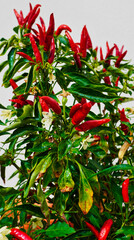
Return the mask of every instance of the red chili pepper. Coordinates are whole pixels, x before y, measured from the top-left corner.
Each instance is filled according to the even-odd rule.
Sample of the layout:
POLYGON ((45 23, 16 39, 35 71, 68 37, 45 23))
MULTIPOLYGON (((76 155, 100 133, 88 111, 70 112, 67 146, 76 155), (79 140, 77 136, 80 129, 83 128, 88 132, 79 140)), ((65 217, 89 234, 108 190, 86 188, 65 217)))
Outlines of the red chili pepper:
POLYGON ((44 21, 42 17, 40 17, 40 23, 41 21, 42 30, 45 38, 46 29, 44 21))
POLYGON ((100 231, 99 235, 98 240, 106 240, 111 228, 112 224, 113 224, 113 220, 111 219, 109 219, 105 221, 100 231))
POLYGON ((51 44, 54 32, 55 22, 54 21, 54 17, 53 12, 50 16, 49 26, 46 33, 45 37, 44 48, 45 51, 49 51, 50 49, 51 44))
POLYGON ((119 75, 115 82, 115 86, 118 87, 118 84, 120 77, 119 75))
POLYGON ((116 51, 116 56, 120 56, 121 55, 123 51, 124 45, 121 47, 121 50, 119 50, 118 46, 115 44, 114 43, 116 51))
POLYGON ((87 33, 86 25, 85 25, 82 30, 81 34, 80 47, 80 53, 81 53, 83 58, 85 58, 87 53, 87 42, 88 38, 87 33))
POLYGON ((78 125, 79 123, 85 119, 90 110, 92 106, 92 105, 89 101, 88 103, 84 103, 81 107, 81 108, 78 109, 74 114, 72 118, 72 122, 74 125, 78 125))
POLYGON ((80 103, 75 104, 73 107, 72 105, 69 115, 71 119, 75 113, 82 107, 82 104, 80 103))
POLYGON ((11 235, 17 239, 18 240, 32 240, 32 238, 24 232, 16 228, 12 228, 10 234, 11 235))
POLYGON ((39 32, 39 36, 38 34, 39 38, 39 44, 42 46, 44 46, 44 43, 45 39, 44 34, 42 28, 39 24, 35 24, 38 26, 39 32))
MULTIPOLYGON (((109 76, 105 76, 104 78, 104 82, 109 85, 111 85, 110 77, 109 76)), ((103 72, 106 72, 106 69, 104 67, 103 72)))
POLYGON ((36 58, 36 62, 38 63, 41 62, 42 64, 42 58, 39 50, 37 46, 33 36, 31 32, 30 34, 29 37, 30 35, 30 40, 33 50, 34 54, 36 58))
POLYGON ((87 30, 87 49, 92 49, 93 48, 91 39, 87 30))
MULTIPOLYGON (((118 109, 120 116, 120 121, 123 122, 130 122, 128 118, 126 117, 124 107, 122 110, 118 109)), ((121 123, 121 129, 125 134, 126 136, 128 132, 128 126, 124 125, 126 124, 121 123)))
POLYGON ((16 9, 14 9, 14 12, 17 19, 18 23, 20 27, 23 27, 23 21, 22 16, 18 13, 16 9))
POLYGON ((96 51, 95 61, 97 58, 98 47, 97 46, 94 50, 96 51))
POLYGON ((55 34, 57 36, 64 30, 66 30, 70 32, 72 32, 71 28, 67 25, 63 24, 59 26, 56 31, 55 34))
POLYGON ((52 63, 54 59, 55 49, 55 45, 54 38, 52 38, 51 47, 48 61, 50 64, 52 63))
POLYGON ((112 55, 113 55, 113 51, 115 47, 114 45, 112 48, 109 48, 106 54, 105 61, 107 65, 110 65, 110 60, 109 59, 107 60, 108 57, 112 55))
POLYGON ((100 60, 104 60, 102 49, 102 47, 100 47, 100 60))
POLYGON ((14 80, 13 79, 9 79, 11 80, 9 81, 11 86, 12 86, 13 90, 17 88, 18 86, 14 80))
POLYGON ((30 65, 36 64, 35 63, 35 61, 28 55, 22 52, 17 52, 15 53, 30 61, 30 65))
POLYGON ((57 101, 54 99, 48 96, 41 96, 43 97, 39 97, 39 101, 42 107, 43 112, 44 111, 47 111, 48 113, 49 109, 49 108, 53 110, 56 114, 60 114, 61 113, 61 109, 57 101))
POLYGON ((129 201, 128 189, 129 185, 129 178, 125 180, 122 184, 122 191, 123 201, 126 203, 130 202, 129 201))
POLYGON ((11 101, 15 103, 14 106, 14 107, 21 108, 25 105, 30 104, 32 107, 33 105, 33 101, 29 100, 26 100, 23 95, 19 95, 19 97, 18 95, 16 99, 9 99, 9 101, 11 101))
POLYGON ((119 67, 121 62, 127 53, 127 51, 126 51, 120 55, 117 59, 115 63, 115 67, 119 68, 117 67, 119 67))
POLYGON ((35 6, 30 12, 28 20, 28 29, 31 29, 32 26, 38 16, 40 12, 39 6, 40 7, 42 6, 40 4, 36 4, 35 6))
POLYGON ((73 56, 75 60, 78 67, 81 68, 81 64, 80 57, 78 54, 79 53, 78 49, 78 45, 74 43, 74 42, 70 34, 66 31, 65 33, 69 41, 69 42, 71 49, 74 53, 74 55, 73 56))
POLYGON ((83 123, 76 127, 74 128, 78 131, 86 131, 92 129, 101 125, 109 122, 111 119, 101 119, 99 120, 90 120, 83 123))
POLYGON ((88 227, 97 238, 98 240, 99 235, 99 231, 91 224, 87 222, 85 222, 87 227, 88 227))

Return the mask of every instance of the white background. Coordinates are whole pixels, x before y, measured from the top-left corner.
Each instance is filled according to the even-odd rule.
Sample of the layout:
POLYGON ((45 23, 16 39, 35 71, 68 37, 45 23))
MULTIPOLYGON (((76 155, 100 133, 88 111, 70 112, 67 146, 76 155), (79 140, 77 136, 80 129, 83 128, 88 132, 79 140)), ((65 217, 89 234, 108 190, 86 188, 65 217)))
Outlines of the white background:
MULTIPOLYGON (((134 63, 134 0, 72 0, 31 0, 31 3, 33 6, 38 3, 42 5, 41 10, 40 16, 42 16, 48 28, 49 16, 53 11, 55 19, 55 24, 56 28, 61 24, 65 24, 69 25, 73 29, 71 34, 75 41, 79 43, 81 31, 84 25, 86 25, 93 43, 93 48, 102 46, 104 53, 106 48, 106 41, 108 41, 111 48, 115 42, 120 48, 124 44, 124 50, 128 50, 126 58, 130 60, 134 63)), ((25 17, 29 10, 29 1, 25 0, 0 0, 0 38, 3 37, 8 39, 14 33, 12 29, 18 25, 16 18, 13 11, 14 7, 18 12, 22 10, 25 17)), ((3 105, 7 106, 9 103, 8 99, 10 99, 12 95, 12 90, 1 87, 2 81, 2 73, 0 76, 0 101, 3 105)), ((6 186, 15 186, 15 181, 7 181, 6 186)), ((7 178, 8 178, 13 170, 10 166, 8 169, 7 178)), ((4 57, 0 57, 0 63, 3 61, 4 57)), ((0 185, 3 184, 0 178, 0 185)), ((132 107, 134 104, 132 103, 132 107)))

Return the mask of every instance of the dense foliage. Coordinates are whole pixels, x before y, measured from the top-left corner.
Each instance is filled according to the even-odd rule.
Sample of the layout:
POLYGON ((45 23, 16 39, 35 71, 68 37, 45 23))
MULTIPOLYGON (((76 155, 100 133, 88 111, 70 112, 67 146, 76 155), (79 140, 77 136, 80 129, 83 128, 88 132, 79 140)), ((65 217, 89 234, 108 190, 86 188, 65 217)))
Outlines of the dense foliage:
POLYGON ((9 101, 10 105, 6 107, 1 104, 1 116, 6 118, 0 122, 2 128, 0 135, 5 136, 5 140, 1 147, 0 163, 1 167, 1 177, 5 182, 5 175, 6 167, 12 165, 17 169, 9 178, 18 177, 17 187, 8 188, 0 186, 0 223, 2 239, 12 239, 12 235, 17 239, 62 239, 66 240, 77 239, 130 239, 134 234, 134 220, 133 199, 134 195, 133 184, 134 165, 133 134, 134 125, 132 121, 134 109, 129 107, 124 110, 123 103, 133 101, 132 95, 134 90, 133 81, 134 66, 129 61, 125 59, 127 52, 115 44, 111 47, 106 42, 106 51, 105 58, 101 47, 94 47, 86 27, 83 27, 80 38, 79 43, 75 43, 71 36, 71 28, 66 25, 61 25, 55 29, 54 14, 50 15, 49 25, 46 29, 43 17, 39 17, 41 5, 37 4, 34 8, 30 3, 30 12, 24 17, 22 11, 18 12, 14 10, 19 25, 14 28, 14 34, 10 39, 0 38, 1 57, 6 54, 7 59, 0 64, 0 71, 4 71, 2 85, 6 88, 12 88, 13 96, 9 101), (27 233, 32 238, 21 238, 19 229, 27 233), (13 230, 6 233, 6 227, 13 230), (37 17, 39 23, 36 24, 37 17))

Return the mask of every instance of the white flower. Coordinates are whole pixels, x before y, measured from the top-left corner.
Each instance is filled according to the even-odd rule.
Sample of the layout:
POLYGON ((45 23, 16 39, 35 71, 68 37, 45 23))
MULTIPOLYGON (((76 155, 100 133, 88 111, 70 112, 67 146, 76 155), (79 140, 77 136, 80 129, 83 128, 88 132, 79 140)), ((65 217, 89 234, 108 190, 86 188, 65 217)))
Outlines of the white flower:
POLYGON ((0 240, 8 240, 8 238, 4 235, 7 235, 11 232, 9 231, 11 230, 7 229, 7 226, 3 226, 5 227, 0 228, 0 240))
POLYGON ((90 135, 86 138, 82 140, 81 144, 81 148, 79 149, 84 148, 82 149, 86 150, 88 146, 88 143, 92 142, 96 139, 95 138, 91 138, 91 134, 88 134, 90 135))
POLYGON ((10 119, 12 115, 12 114, 11 110, 4 109, 3 111, 2 109, 0 116, 4 117, 3 118, 3 119, 7 119, 10 120, 10 119))
POLYGON ((94 68, 94 71, 98 71, 98 72, 102 70, 103 69, 103 65, 99 65, 98 67, 94 68))
POLYGON ((43 122, 41 123, 45 125, 44 126, 48 131, 52 123, 53 119, 53 115, 50 109, 49 108, 49 112, 42 112, 43 116, 43 118, 41 122, 43 122))
POLYGON ((38 225, 38 227, 43 228, 42 218, 41 220, 41 218, 32 216, 31 220, 32 222, 32 228, 35 229, 38 225))

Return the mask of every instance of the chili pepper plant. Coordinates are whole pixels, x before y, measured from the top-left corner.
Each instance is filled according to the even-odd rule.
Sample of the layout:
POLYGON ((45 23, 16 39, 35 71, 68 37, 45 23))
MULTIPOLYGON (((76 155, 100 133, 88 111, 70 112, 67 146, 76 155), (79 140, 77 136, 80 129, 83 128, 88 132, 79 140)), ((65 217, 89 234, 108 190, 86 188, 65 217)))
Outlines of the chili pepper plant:
POLYGON ((86 26, 83 27, 78 40, 73 40, 71 26, 61 23, 60 27, 56 26, 53 12, 49 20, 40 15, 40 4, 30 5, 30 9, 25 17, 23 12, 14 9, 16 20, 16 25, 13 29, 13 35, 8 39, 1 37, 0 42, 0 56, 6 55, 5 60, 0 63, 0 70, 2 74, 1 85, 1 92, 3 87, 12 89, 12 96, 7 107, 0 104, 1 114, 1 127, 0 136, 5 139, 1 144, 1 154, 0 158, 1 180, 5 182, 6 170, 7 166, 14 166, 16 170, 9 177, 18 179, 16 186, 10 187, 0 186, 0 233, 1 239, 38 240, 45 239, 61 239, 65 240, 78 239, 97 239, 101 240, 108 239, 132 239, 134 235, 134 212, 133 208, 134 186, 134 162, 133 135, 134 127, 133 120, 134 108, 132 107, 134 86, 134 66, 127 58, 127 50, 124 50, 124 46, 115 43, 111 46, 106 41, 106 49, 94 46, 86 26), (47 27, 45 22, 49 22, 47 27))

